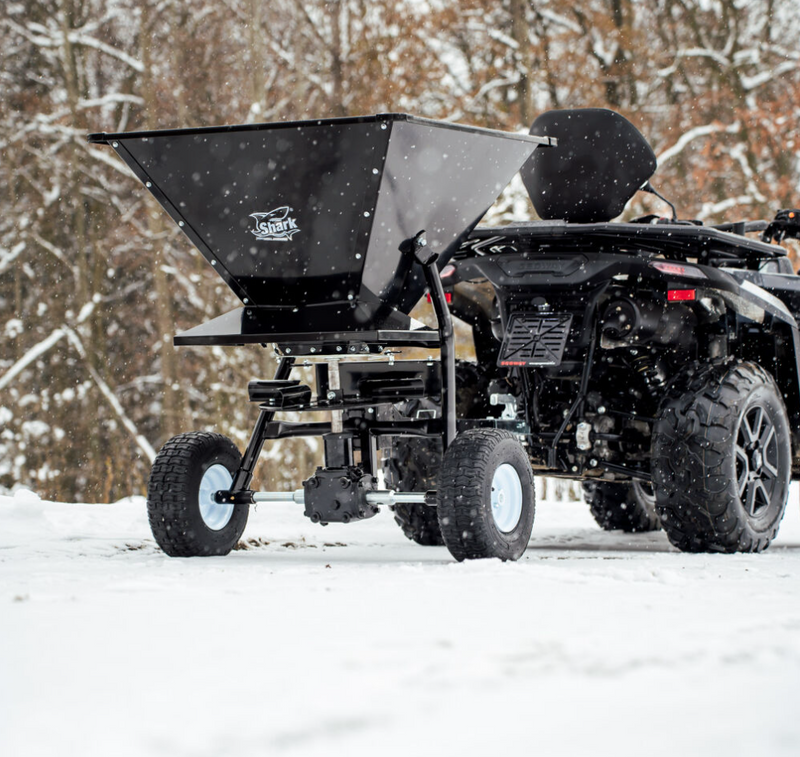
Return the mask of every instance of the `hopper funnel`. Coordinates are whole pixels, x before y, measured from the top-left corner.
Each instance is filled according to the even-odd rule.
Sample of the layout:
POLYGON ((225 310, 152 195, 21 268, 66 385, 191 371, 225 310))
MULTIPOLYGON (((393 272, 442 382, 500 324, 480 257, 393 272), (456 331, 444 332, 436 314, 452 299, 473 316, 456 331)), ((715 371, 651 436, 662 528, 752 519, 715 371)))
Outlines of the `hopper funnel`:
MULTIPOLYGON (((384 114, 376 116, 205 128, 89 135, 90 142, 110 144, 256 317, 248 328, 269 335, 302 328, 302 312, 313 307, 317 324, 329 314, 334 321, 343 322, 345 310, 358 311, 356 327, 373 328, 389 313, 407 314, 422 295, 425 285, 420 266, 403 250, 407 241, 423 230, 442 267, 538 145, 549 144, 550 139, 438 122, 401 114, 384 114)), ((213 330, 206 329, 204 343, 214 343, 213 330)), ((226 328, 237 319, 230 313, 226 328)))

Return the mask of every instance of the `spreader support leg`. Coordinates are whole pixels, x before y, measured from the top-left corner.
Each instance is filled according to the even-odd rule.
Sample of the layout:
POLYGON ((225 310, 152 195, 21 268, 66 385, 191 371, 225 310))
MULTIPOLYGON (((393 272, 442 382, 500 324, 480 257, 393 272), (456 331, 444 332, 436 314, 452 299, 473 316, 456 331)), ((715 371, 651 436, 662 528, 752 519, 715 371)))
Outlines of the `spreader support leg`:
MULTIPOLYGON (((265 433, 268 425, 272 420, 275 414, 275 410, 266 410, 262 409, 260 413, 248 444, 243 456, 241 464, 234 478, 231 488, 232 492, 247 491, 252 480, 254 467, 260 455, 265 439, 265 433)), ((273 380, 287 380, 295 363, 295 357, 282 357, 278 365, 273 380)))
POLYGON ((444 424, 443 446, 445 450, 454 440, 457 432, 456 411, 455 344, 453 324, 439 272, 435 264, 439 255, 428 248, 424 231, 417 234, 412 241, 414 257, 422 266, 437 319, 440 341, 442 385, 442 413, 444 424))

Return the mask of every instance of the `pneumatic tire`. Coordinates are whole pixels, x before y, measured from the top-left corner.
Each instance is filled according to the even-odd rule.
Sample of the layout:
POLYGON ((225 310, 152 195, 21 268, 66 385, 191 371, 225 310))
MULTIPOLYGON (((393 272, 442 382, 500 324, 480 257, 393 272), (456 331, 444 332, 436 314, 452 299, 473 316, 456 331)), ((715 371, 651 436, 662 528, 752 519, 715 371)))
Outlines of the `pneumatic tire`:
MULTIPOLYGON (((395 436, 386 438, 386 443, 382 451, 384 480, 387 487, 396 491, 423 492, 436 488, 436 480, 442 461, 442 446, 440 438, 395 436)), ((502 409, 489 404, 490 377, 475 363, 459 360, 456 364, 457 402, 457 417, 462 418, 474 418, 497 417, 502 409)), ((421 504, 399 504, 393 506, 395 520, 407 538, 423 546, 440 546, 445 543, 440 531, 436 508, 421 504)), ((394 411, 387 420, 396 420, 394 411)), ((413 408, 420 409, 416 400, 413 408)), ((431 408, 436 408, 435 403, 429 403, 431 408)))
POLYGON ((655 497, 652 486, 635 481, 622 483, 599 481, 583 481, 584 500, 589 504, 591 513, 598 525, 606 531, 621 530, 628 533, 639 533, 659 530, 660 524, 656 510, 655 497))
POLYGON ((788 417, 781 395, 772 377, 757 364, 739 361, 707 365, 696 363, 686 367, 670 385, 654 428, 652 448, 652 466, 657 509, 663 527, 673 545, 686 552, 757 552, 766 549, 777 533, 785 509, 790 477, 791 453, 788 417))
POLYGON ((437 494, 438 518, 445 545, 457 560, 488 558, 516 560, 524 553, 530 537, 535 513, 535 500, 533 475, 527 452, 511 433, 495 429, 470 429, 458 435, 444 455, 437 494))
POLYGON ((246 526, 249 510, 248 505, 227 505, 215 503, 213 496, 216 491, 229 489, 241 461, 241 455, 231 440, 219 434, 206 432, 192 432, 179 435, 169 440, 159 452, 153 464, 148 486, 147 509, 150 526, 155 540, 165 553, 174 557, 227 555, 238 542, 246 526))

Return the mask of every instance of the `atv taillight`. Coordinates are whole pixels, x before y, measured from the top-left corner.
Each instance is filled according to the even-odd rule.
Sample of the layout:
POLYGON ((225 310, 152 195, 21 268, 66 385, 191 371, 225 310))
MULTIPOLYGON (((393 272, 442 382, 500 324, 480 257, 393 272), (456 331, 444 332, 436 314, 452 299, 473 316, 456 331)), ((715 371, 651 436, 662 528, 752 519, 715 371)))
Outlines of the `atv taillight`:
POLYGON ((668 290, 668 295, 667 297, 668 301, 694 301, 696 298, 696 290, 692 289, 676 289, 674 290, 668 290))
POLYGON ((664 261, 654 261, 649 264, 661 272, 666 274, 684 277, 695 278, 706 278, 705 274, 697 268, 664 261))
MULTIPOLYGON (((452 293, 450 292, 445 292, 445 298, 447 303, 451 303, 452 301, 452 293)), ((427 302, 429 303, 433 302, 430 293, 426 293, 427 302)))

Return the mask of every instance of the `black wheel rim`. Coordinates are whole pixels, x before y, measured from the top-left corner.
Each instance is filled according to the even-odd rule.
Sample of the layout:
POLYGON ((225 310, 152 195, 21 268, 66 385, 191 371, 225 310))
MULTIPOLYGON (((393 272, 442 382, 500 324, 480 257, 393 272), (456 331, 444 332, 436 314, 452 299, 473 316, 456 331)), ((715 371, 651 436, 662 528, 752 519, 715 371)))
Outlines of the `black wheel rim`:
POLYGON ((779 447, 774 423, 767 408, 760 405, 755 405, 747 410, 740 420, 735 451, 736 478, 738 494, 747 513, 754 517, 764 514, 773 502, 773 498, 779 486, 779 447))

